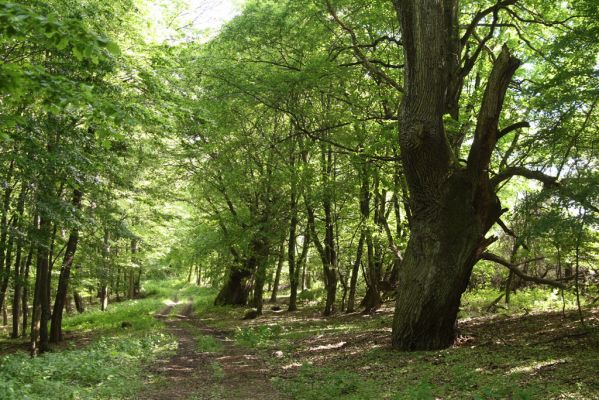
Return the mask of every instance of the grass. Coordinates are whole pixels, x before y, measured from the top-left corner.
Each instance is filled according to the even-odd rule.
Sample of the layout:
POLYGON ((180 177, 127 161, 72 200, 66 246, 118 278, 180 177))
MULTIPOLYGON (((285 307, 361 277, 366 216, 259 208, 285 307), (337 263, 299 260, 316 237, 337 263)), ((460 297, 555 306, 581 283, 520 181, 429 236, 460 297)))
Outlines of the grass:
POLYGON ((223 350, 223 345, 216 339, 212 336, 206 335, 198 335, 196 338, 196 347, 197 351, 205 353, 210 353, 219 352, 223 350))
POLYGON ((177 341, 164 332, 164 324, 152 316, 158 311, 165 307, 165 300, 170 299, 177 293, 181 296, 192 297, 199 302, 207 302, 213 295, 212 291, 189 286, 180 281, 148 282, 144 285, 144 298, 111 304, 106 312, 91 310, 82 314, 66 316, 63 324, 65 336, 74 340, 32 360, 24 351, 0 357, 0 399, 118 399, 131 398, 144 386, 145 380, 144 368, 156 358, 176 349, 177 341), (121 326, 122 322, 128 322, 131 327, 124 330, 121 326))
POLYGON ((83 349, 75 349, 54 353, 48 353, 33 359, 22 353, 14 354, 0 358, 0 398, 8 400, 13 399, 95 399, 123 398, 134 395, 143 385, 142 372, 143 366, 154 359, 158 354, 173 349, 176 345, 172 338, 162 333, 153 332, 143 336, 133 336, 104 338, 83 349))
MULTIPOLYGON (((144 285, 145 298, 111 305, 108 312, 92 311, 66 318, 65 329, 71 335, 89 335, 96 339, 90 345, 82 346, 76 341, 66 350, 47 354, 32 360, 25 353, 0 357, 0 399, 121 399, 133 397, 144 384, 144 367, 159 355, 174 349, 176 342, 164 332, 164 325, 152 315, 166 306, 165 300, 179 296, 175 312, 181 312, 188 299, 192 300, 195 311, 203 321, 230 334, 236 344, 262 355, 268 363, 276 387, 291 398, 300 400, 331 399, 599 399, 599 308, 585 308, 587 329, 579 325, 573 296, 567 294, 563 303, 559 292, 536 289, 513 293, 509 307, 500 307, 492 314, 485 310, 500 292, 487 289, 466 293, 463 300, 460 328, 462 335, 457 346, 441 351, 404 353, 391 350, 389 345, 392 310, 391 303, 375 315, 341 314, 323 319, 317 296, 295 313, 275 312, 266 307, 264 315, 254 320, 243 321, 244 308, 212 306, 215 290, 197 288, 180 281, 148 282, 144 285), (132 329, 121 329, 122 321, 130 322, 132 329)), ((196 335, 196 351, 219 357, 225 350, 221 342, 210 335, 196 335)), ((210 377, 220 382, 224 377, 224 369, 216 360, 207 366, 210 377)))

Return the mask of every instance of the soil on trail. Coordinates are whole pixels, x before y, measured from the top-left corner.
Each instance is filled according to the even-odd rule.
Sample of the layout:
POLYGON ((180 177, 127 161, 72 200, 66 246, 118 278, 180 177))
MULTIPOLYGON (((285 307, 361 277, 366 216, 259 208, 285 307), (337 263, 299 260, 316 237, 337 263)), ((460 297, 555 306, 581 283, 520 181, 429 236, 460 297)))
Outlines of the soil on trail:
POLYGON ((164 359, 157 360, 149 369, 146 389, 135 398, 139 399, 236 399, 285 399, 271 384, 270 378, 274 375, 262 358, 249 350, 237 346, 230 337, 232 333, 210 327, 200 318, 193 313, 192 304, 189 302, 183 305, 169 305, 155 315, 166 323, 168 332, 179 340, 176 354, 164 359), (218 350, 213 352, 203 352, 197 345, 199 336, 211 336, 217 344, 218 350))

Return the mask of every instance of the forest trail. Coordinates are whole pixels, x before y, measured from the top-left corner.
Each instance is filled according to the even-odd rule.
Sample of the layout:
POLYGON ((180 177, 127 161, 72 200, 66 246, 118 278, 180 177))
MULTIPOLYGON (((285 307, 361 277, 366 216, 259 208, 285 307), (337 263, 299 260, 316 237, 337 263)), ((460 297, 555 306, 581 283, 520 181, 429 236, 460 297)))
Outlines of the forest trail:
POLYGON ((200 318, 194 314, 191 299, 183 304, 177 303, 176 296, 174 301, 154 316, 165 321, 167 327, 167 331, 179 340, 176 354, 158 360, 148 368, 148 384, 143 392, 138 395, 135 399, 184 399, 189 400, 202 399, 260 399, 267 398, 276 400, 285 398, 272 386, 270 378, 274 375, 263 359, 251 351, 237 346, 231 338, 232 332, 223 331, 209 326, 200 318), (198 343, 200 337, 215 345, 214 351, 204 351, 198 343))

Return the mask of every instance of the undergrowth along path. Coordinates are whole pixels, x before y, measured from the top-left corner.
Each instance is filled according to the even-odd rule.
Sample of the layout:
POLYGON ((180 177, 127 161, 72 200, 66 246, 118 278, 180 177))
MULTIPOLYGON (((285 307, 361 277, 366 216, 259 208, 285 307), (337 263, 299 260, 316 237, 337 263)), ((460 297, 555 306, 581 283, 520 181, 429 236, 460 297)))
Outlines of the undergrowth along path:
POLYGON ((195 315, 191 301, 180 305, 175 300, 154 316, 166 322, 167 332, 177 338, 178 344, 177 352, 169 357, 157 360, 148 370, 147 388, 136 398, 157 400, 168 399, 227 399, 244 400, 269 398, 274 400, 286 398, 272 386, 271 378, 275 375, 266 362, 256 353, 236 345, 232 338, 232 332, 217 329, 209 326, 202 319, 195 315))

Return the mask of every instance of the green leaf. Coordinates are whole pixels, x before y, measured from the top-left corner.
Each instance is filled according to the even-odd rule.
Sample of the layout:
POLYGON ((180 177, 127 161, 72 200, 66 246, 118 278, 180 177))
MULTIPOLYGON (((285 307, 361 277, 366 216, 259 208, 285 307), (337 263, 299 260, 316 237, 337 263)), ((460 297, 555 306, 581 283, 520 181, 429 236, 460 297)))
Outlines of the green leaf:
POLYGON ((73 49, 72 51, 74 56, 78 61, 82 61, 83 59, 83 55, 81 51, 78 47, 73 47, 73 49))
POLYGON ((58 43, 56 47, 59 50, 63 50, 68 46, 69 42, 68 38, 64 37, 66 38, 62 38, 58 43))
POLYGON ((120 48, 116 42, 110 41, 106 44, 106 48, 112 55, 117 56, 121 54, 121 52, 120 48))

